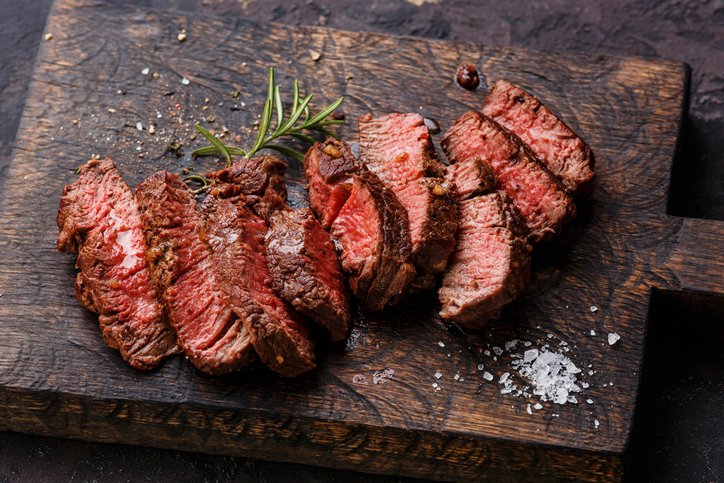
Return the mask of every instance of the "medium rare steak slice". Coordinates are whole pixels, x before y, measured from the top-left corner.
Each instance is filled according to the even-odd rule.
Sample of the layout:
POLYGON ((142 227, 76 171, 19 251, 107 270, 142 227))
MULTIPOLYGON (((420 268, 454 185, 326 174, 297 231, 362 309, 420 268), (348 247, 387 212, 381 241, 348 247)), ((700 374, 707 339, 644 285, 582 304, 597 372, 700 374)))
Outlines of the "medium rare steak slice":
POLYGON ((568 126, 534 96, 515 85, 504 80, 500 80, 494 83, 484 103, 483 112, 523 140, 550 171, 559 178, 564 187, 574 194, 580 194, 589 190, 594 176, 593 168, 595 162, 593 153, 588 145, 568 126))
POLYGON ((349 297, 335 249, 329 235, 316 220, 309 209, 281 211, 270 217, 270 228, 266 235, 266 259, 273 284, 277 292, 298 311, 328 330, 333 341, 343 340, 349 335, 351 318, 349 297))
POLYGON ((248 205, 252 207, 256 213, 266 219, 274 212, 286 207, 287 193, 284 175, 287 165, 284 161, 272 156, 257 156, 250 159, 246 158, 234 161, 231 167, 209 174, 207 178, 218 181, 219 185, 211 188, 210 193, 221 194, 225 197, 231 197, 242 193, 246 198, 248 205))
POLYGON ((167 308, 170 321, 186 354, 196 367, 207 373, 220 374, 231 372, 247 364, 253 357, 250 332, 244 327, 244 321, 236 315, 225 299, 212 255, 205 221, 192 193, 177 175, 166 172, 159 172, 142 181, 136 189, 136 196, 142 215, 146 243, 148 247, 147 256, 153 282, 167 308))
POLYGON ((486 193, 494 189, 496 181, 492 169, 488 163, 478 158, 470 158, 447 167, 446 182, 450 185, 454 185, 456 189, 456 195, 458 200, 463 200, 475 196, 486 193))
POLYGON ((354 175, 349 197, 331 226, 331 233, 340 248, 340 256, 343 268, 349 275, 348 281, 353 294, 369 310, 380 310, 386 305, 402 296, 416 271, 410 261, 411 249, 406 212, 392 192, 384 187, 377 177, 366 170, 354 175))
POLYGON ((404 114, 391 114, 376 118, 368 114, 360 116, 359 124, 361 160, 370 171, 377 175, 380 180, 393 191, 408 214, 413 261, 420 272, 435 273, 444 271, 449 256, 454 246, 458 218, 456 202, 444 183, 445 168, 437 159, 428 129, 419 113, 404 114))
POLYGON ((244 323, 244 327, 251 335, 251 343, 262 361, 273 370, 283 376, 295 377, 315 368, 313 346, 303 320, 280 299, 274 291, 271 275, 266 260, 264 239, 267 229, 265 222, 250 209, 244 196, 221 198, 209 194, 202 205, 207 224, 207 236, 214 253, 213 262, 215 274, 225 300, 244 323))
POLYGON ((308 195, 310 206, 323 227, 328 230, 350 195, 353 175, 364 169, 345 142, 330 137, 322 143, 317 143, 307 151, 304 161, 305 175, 308 185, 308 195))
POLYGON ((176 336, 166 321, 163 308, 157 301, 157 296, 151 281, 145 254, 145 248, 139 210, 131 191, 110 159, 89 161, 80 171, 80 178, 64 188, 57 219, 59 234, 57 243, 59 251, 78 252, 76 267, 80 269, 76 281, 76 293, 83 306, 99 314, 99 321, 106 344, 117 349, 128 363, 138 369, 151 369, 169 355, 178 352, 176 336))
POLYGON ((461 218, 457 244, 442 280, 439 296, 442 305, 440 317, 454 321, 466 329, 478 328, 499 311, 501 307, 515 299, 527 287, 530 276, 530 248, 525 241, 525 226, 505 193, 498 191, 460 201, 461 218))
POLYGON ((562 225, 575 216, 575 206, 572 199, 558 184, 548 170, 543 167, 521 141, 485 115, 472 111, 462 115, 445 134, 441 144, 451 162, 458 163, 474 158, 478 158, 489 163, 493 170, 497 180, 497 185, 507 193, 524 219, 532 242, 536 242, 553 237, 560 232, 562 225))

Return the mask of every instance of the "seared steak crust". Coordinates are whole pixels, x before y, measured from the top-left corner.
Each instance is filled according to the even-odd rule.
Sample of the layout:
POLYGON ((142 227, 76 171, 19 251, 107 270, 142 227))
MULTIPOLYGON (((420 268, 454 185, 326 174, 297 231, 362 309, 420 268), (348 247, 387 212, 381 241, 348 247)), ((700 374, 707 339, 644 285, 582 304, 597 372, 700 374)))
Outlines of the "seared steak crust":
POLYGON ((588 145, 568 126, 534 96, 515 85, 504 80, 494 82, 484 104, 483 113, 488 116, 519 137, 526 143, 540 160, 561 182, 566 189, 575 194, 580 194, 589 191, 594 177, 593 169, 595 162, 593 153, 588 145))
POLYGON ((525 144, 494 121, 483 114, 471 111, 462 115, 446 133, 441 144, 451 162, 458 163, 474 158, 478 158, 489 163, 495 174, 498 186, 506 192, 524 219, 532 242, 536 242, 553 237, 560 232, 563 225, 575 216, 575 205, 570 197, 545 167, 541 165, 525 144))
POLYGON ((270 218, 270 228, 266 235, 266 258, 273 285, 282 298, 287 301, 298 311, 328 330, 333 341, 343 340, 349 335, 351 318, 349 295, 343 278, 339 261, 329 234, 325 232, 309 209, 280 211, 270 218))
POLYGON ((231 167, 220 170, 208 175, 209 179, 216 180, 218 184, 210 189, 210 193, 227 197, 231 197, 241 194, 246 197, 247 204, 253 208, 256 213, 266 219, 274 212, 286 208, 287 193, 284 175, 287 165, 284 161, 272 156, 257 156, 250 159, 246 158, 234 161, 231 167))
POLYGON ((513 300, 526 289, 530 278, 530 248, 525 241, 526 230, 523 222, 505 193, 498 191, 460 201, 461 219, 457 244, 443 278, 439 294, 441 305, 440 317, 454 321, 464 328, 473 329, 480 327, 503 306, 513 300))
POLYGON ((220 198, 209 194, 202 205, 207 224, 208 241, 214 252, 213 261, 214 271, 225 301, 243 322, 246 330, 251 336, 251 343, 262 361, 273 370, 283 376, 295 377, 315 368, 313 347, 304 321, 280 299, 274 291, 270 272, 266 263, 264 238, 267 231, 266 223, 247 206, 247 200, 243 195, 231 198, 220 198))
POLYGON ((206 225, 192 193, 177 175, 166 172, 159 172, 149 177, 139 184, 136 190, 136 196, 142 215, 145 239, 148 247, 147 256, 153 282, 167 308, 170 321, 186 354, 196 367, 207 373, 220 374, 231 372, 247 364, 253 357, 250 333, 244 326, 244 321, 237 316, 224 298, 221 284, 209 244, 206 225))
POLYGON ((78 252, 76 267, 80 269, 75 284, 77 297, 83 306, 99 314, 99 321, 106 344, 117 349, 128 363, 137 369, 152 369, 166 357, 178 351, 175 333, 166 322, 163 308, 158 302, 151 280, 145 256, 145 248, 139 210, 131 191, 110 159, 89 161, 80 171, 80 178, 64 188, 57 219, 59 234, 57 243, 59 251, 78 252))
POLYGON ((361 159, 365 166, 393 191, 408 214, 413 261, 421 272, 436 273, 444 270, 449 256, 454 246, 454 238, 458 220, 457 207, 452 195, 444 186, 445 167, 437 159, 428 129, 419 113, 391 114, 376 118, 369 114, 360 117, 359 124, 361 159))
POLYGON ((462 200, 486 193, 494 189, 496 181, 495 176, 492 169, 488 163, 478 158, 472 158, 447 166, 446 181, 449 185, 455 186, 457 199, 462 200))

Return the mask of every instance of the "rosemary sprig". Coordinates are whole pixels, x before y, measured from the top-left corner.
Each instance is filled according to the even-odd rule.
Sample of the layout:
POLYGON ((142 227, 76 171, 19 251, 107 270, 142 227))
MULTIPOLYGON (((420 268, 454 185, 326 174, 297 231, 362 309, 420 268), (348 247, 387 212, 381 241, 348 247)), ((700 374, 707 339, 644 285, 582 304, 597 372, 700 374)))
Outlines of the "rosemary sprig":
POLYGON ((192 191, 194 194, 198 194, 204 192, 210 188, 214 183, 214 181, 199 175, 192 175, 187 177, 182 180, 186 183, 193 182, 201 183, 202 186, 192 191))
POLYGON ((341 106, 344 100, 343 96, 339 98, 315 114, 311 115, 309 104, 314 96, 310 94, 301 98, 298 79, 294 81, 291 109, 285 118, 285 109, 279 86, 275 84, 275 77, 274 68, 269 68, 267 87, 267 96, 261 116, 258 135, 251 148, 247 150, 234 146, 226 145, 199 124, 195 125, 196 130, 212 144, 198 149, 191 153, 195 156, 221 155, 225 158, 227 166, 231 166, 231 155, 250 157, 262 149, 271 149, 291 157, 301 162, 304 157, 303 153, 275 142, 279 137, 290 136, 310 144, 315 142, 314 138, 305 132, 318 132, 328 136, 337 136, 327 128, 343 123, 343 120, 329 119, 330 115, 341 106), (275 114, 276 120, 272 122, 275 114), (275 124, 274 130, 270 129, 275 124))

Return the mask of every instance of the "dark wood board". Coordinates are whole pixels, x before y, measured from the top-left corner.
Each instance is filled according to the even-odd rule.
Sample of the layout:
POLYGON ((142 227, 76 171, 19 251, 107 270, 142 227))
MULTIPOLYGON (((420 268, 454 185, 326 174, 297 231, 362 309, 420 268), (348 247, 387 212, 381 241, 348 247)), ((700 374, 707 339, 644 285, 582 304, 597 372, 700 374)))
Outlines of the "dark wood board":
MULTIPOLYGON (((367 471, 453 479, 544 477, 601 480, 618 478, 636 401, 649 297, 652 290, 723 293, 721 242, 724 229, 721 222, 675 218, 665 215, 670 168, 687 93, 688 70, 676 63, 638 59, 540 53, 516 49, 342 32, 315 28, 295 29, 213 18, 202 18, 63 0, 54 7, 47 29, 54 37, 42 45, 12 164, 0 201, 0 427, 24 432, 250 456, 367 471), (283 87, 288 93, 294 76, 305 80, 305 88, 327 102, 343 93, 349 125, 340 132, 346 139, 356 137, 355 117, 364 112, 420 111, 447 126, 463 111, 480 105, 485 88, 469 94, 452 84, 454 68, 463 61, 476 63, 487 81, 505 77, 534 91, 587 138, 599 159, 593 196, 579 204, 579 217, 559 240, 536 249, 532 289, 477 338, 470 341, 436 321, 433 297, 413 299, 381 314, 361 316, 349 344, 321 351, 319 370, 296 381, 282 381, 258 366, 224 379, 199 374, 180 357, 149 374, 138 374, 102 345, 94 316, 80 308, 73 296, 73 258, 55 253, 55 215, 62 186, 74 178, 73 169, 94 153, 113 156, 131 185, 155 170, 206 169, 219 165, 165 152, 173 129, 189 150, 191 120, 215 115, 208 127, 227 126, 247 141, 263 99, 265 67, 277 65, 283 87), (501 385, 483 380, 479 362, 498 377, 509 365, 509 355, 496 361, 478 352, 512 339, 544 341, 569 342, 569 355, 579 367, 596 369, 582 398, 591 398, 595 404, 552 405, 528 415, 527 400, 500 394, 501 385), (384 384, 373 384, 373 373, 392 368, 396 376, 384 384), (136 130, 136 122, 156 124, 156 135, 136 130), (607 332, 617 332, 623 338, 612 348, 605 340, 607 332), (184 27, 189 39, 180 44, 175 35, 184 27), (145 66, 162 76, 141 75, 145 66), (323 53, 315 63, 309 50, 323 53), (177 103, 185 120, 177 123, 177 103)), ((289 166, 291 201, 304 203, 299 168, 289 166)))

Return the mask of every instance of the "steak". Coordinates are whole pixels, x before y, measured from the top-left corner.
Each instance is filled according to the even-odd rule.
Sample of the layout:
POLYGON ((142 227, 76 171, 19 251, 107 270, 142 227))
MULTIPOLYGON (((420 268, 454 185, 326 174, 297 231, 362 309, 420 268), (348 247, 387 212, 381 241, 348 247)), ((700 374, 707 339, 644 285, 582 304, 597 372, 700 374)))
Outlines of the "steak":
POLYGON ((280 299, 274 291, 271 274, 266 260, 264 238, 267 231, 266 223, 249 208, 247 199, 242 195, 231 198, 222 198, 210 195, 205 198, 202 206, 207 224, 207 237, 214 253, 213 260, 214 272, 225 301, 242 321, 246 330, 251 336, 251 343, 262 362, 279 374, 286 377, 295 377, 315 368, 313 346, 304 321, 280 299))
POLYGON ((360 300, 363 306, 372 311, 380 310, 386 305, 399 299, 416 273, 414 267, 410 262, 411 250, 406 212, 392 192, 386 188, 372 173, 366 171, 354 176, 350 195, 331 226, 331 233, 341 248, 341 260, 342 266, 349 276, 348 281, 353 294, 360 300))
POLYGON ((458 200, 463 200, 475 196, 486 193, 494 189, 496 181, 492 169, 488 163, 478 158, 470 158, 447 167, 446 182, 450 185, 455 186, 456 194, 458 200))
POLYGON ((568 126, 534 96, 515 85, 504 80, 500 80, 494 83, 484 103, 483 113, 490 117, 523 140, 541 161, 561 182, 566 189, 575 194, 579 194, 589 191, 594 177, 593 169, 595 161, 593 153, 588 145, 568 126))
POLYGON ((79 179, 65 187, 61 198, 57 221, 59 232, 57 244, 59 250, 78 253, 76 266, 80 270, 75 283, 77 297, 83 306, 99 314, 99 321, 106 345, 118 349, 124 360, 137 369, 152 369, 168 356, 178 351, 176 336, 166 320, 163 308, 158 302, 147 265, 141 219, 138 207, 131 191, 110 159, 98 160, 93 159, 81 168, 79 179))
POLYGON ((270 217, 270 228, 266 235, 266 259, 273 286, 283 299, 289 302, 296 310, 327 329, 332 339, 336 341, 344 340, 350 332, 351 314, 349 297, 341 271, 340 263, 329 235, 316 220, 309 209, 281 211, 270 217))
POLYGON ((525 144, 494 121, 485 115, 473 111, 463 114, 445 134, 441 144, 451 162, 456 163, 478 158, 489 163, 497 179, 497 185, 506 192, 524 219, 529 232, 530 239, 532 243, 551 238, 561 231, 562 225, 575 216, 575 205, 570 197, 545 167, 541 165, 525 144))
POLYGON ((410 261, 411 251, 407 214, 393 192, 386 188, 376 176, 360 164, 346 144, 329 137, 324 143, 316 143, 305 155, 305 172, 308 182, 310 206, 325 227, 329 228, 339 251, 343 270, 349 275, 348 281, 352 292, 365 308, 377 311, 402 296, 416 271, 410 261))
POLYGON ((513 300, 526 289, 530 278, 530 249, 525 240, 526 230, 523 222, 505 193, 500 190, 460 201, 460 225, 457 235, 457 244, 450 260, 448 268, 443 277, 439 295, 442 306, 440 313, 441 318, 452 320, 465 329, 479 328, 503 306, 513 300))
POLYGON ((177 175, 166 172, 159 172, 142 181, 136 189, 136 198, 141 210, 147 247, 147 257, 153 282, 167 308, 170 321, 186 354, 194 365, 202 371, 213 374, 222 374, 236 370, 253 360, 252 336, 244 325, 244 320, 237 316, 225 299, 212 254, 205 221, 192 193, 177 175))
POLYGON ((329 230, 350 194, 353 175, 364 169, 345 142, 330 137, 323 143, 319 143, 310 148, 305 156, 304 163, 305 174, 308 184, 308 196, 310 205, 324 229, 329 230))
POLYGON ((231 197, 242 194, 246 197, 247 204, 253 208, 256 213, 266 219, 274 212, 286 208, 287 193, 284 175, 287 165, 284 161, 272 156, 256 156, 256 157, 237 160, 229 167, 209 174, 208 178, 216 181, 218 185, 211 188, 210 193, 227 197, 231 197))
POLYGON ((454 246, 458 219, 457 206, 452 195, 444 183, 445 167, 437 159, 428 129, 419 113, 392 114, 376 118, 369 114, 359 117, 359 128, 361 159, 365 166, 393 191, 408 215, 413 261, 421 273, 436 273, 444 271, 449 256, 454 246))

